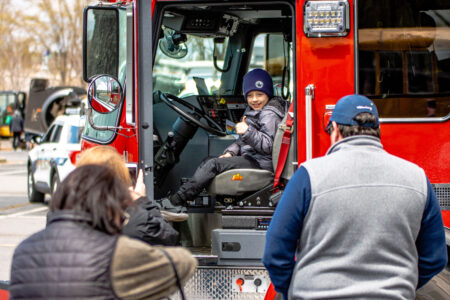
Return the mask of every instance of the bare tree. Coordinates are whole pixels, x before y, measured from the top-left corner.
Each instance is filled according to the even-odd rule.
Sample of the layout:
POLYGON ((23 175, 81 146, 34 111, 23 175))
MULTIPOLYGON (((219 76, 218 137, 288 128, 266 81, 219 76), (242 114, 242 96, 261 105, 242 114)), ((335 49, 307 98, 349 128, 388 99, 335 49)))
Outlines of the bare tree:
POLYGON ((37 6, 37 14, 25 17, 23 24, 32 39, 34 38, 39 52, 48 54, 48 68, 50 72, 58 74, 59 80, 58 84, 63 85, 78 85, 83 84, 82 77, 82 27, 83 9, 88 1, 60 0, 35 0, 33 4, 37 6))
POLYGON ((0 65, 2 66, 0 69, 0 75, 2 79, 0 82, 0 90, 17 90, 21 89, 25 86, 23 80, 29 77, 30 74, 35 71, 34 66, 38 57, 32 50, 34 41, 28 35, 19 33, 22 25, 21 20, 23 16, 18 11, 14 11, 10 6, 7 0, 0 0, 0 34, 2 41, 0 44, 0 65))

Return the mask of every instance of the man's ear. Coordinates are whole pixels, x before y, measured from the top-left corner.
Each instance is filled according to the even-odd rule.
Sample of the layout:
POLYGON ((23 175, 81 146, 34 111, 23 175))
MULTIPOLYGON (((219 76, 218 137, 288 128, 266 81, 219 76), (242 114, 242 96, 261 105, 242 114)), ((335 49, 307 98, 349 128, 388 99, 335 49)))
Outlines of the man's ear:
POLYGON ((343 137, 340 131, 336 122, 334 121, 332 121, 332 125, 333 129, 330 136, 331 142, 332 145, 343 139, 343 137))

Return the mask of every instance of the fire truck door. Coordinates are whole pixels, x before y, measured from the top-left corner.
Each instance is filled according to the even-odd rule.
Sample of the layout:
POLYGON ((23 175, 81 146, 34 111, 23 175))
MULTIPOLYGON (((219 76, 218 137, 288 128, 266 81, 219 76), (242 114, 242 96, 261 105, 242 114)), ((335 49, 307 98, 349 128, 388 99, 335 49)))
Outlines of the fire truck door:
POLYGON ((296 9, 302 15, 296 19, 297 53, 297 98, 296 116, 298 147, 298 163, 324 154, 330 145, 328 134, 324 130, 327 110, 335 104, 339 98, 345 95, 355 93, 355 82, 354 69, 355 63, 353 13, 353 1, 298 1, 296 9))

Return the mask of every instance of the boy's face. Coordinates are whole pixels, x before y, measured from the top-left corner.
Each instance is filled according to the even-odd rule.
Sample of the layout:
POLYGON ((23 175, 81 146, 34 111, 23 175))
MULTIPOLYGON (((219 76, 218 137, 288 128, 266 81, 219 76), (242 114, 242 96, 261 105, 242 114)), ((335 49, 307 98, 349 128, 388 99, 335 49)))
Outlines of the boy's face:
POLYGON ((260 110, 266 105, 269 100, 269 97, 263 92, 259 91, 255 90, 257 91, 250 91, 247 95, 247 101, 250 107, 254 110, 260 110))

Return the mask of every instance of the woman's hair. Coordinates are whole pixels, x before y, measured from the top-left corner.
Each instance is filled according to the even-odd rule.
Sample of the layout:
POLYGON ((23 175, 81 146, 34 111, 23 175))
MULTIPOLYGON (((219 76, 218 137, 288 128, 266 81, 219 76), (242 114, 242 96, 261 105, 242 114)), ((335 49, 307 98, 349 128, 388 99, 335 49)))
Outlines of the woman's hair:
POLYGON ((124 210, 132 201, 128 189, 124 184, 114 173, 110 168, 104 166, 91 164, 78 167, 68 175, 64 181, 59 186, 52 198, 50 205, 50 209, 52 212, 60 210, 71 210, 76 213, 89 215, 91 219, 91 224, 93 228, 110 234, 116 234, 120 232, 122 223, 124 219, 124 210))
POLYGON ((132 183, 129 172, 122 157, 116 150, 116 149, 109 146, 97 146, 86 150, 82 152, 77 164, 78 167, 89 164, 102 165, 109 167, 122 182, 127 186, 131 186, 132 183))

